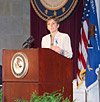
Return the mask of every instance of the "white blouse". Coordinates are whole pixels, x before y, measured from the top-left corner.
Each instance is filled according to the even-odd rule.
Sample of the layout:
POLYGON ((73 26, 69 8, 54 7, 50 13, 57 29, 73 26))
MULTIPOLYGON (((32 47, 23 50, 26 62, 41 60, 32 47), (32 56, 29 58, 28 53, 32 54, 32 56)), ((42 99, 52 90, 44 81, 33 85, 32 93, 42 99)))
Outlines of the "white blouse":
MULTIPOLYGON (((69 35, 64 33, 58 32, 55 34, 54 41, 54 47, 56 45, 60 47, 64 52, 64 54, 63 55, 68 58, 72 58, 73 54, 71 46, 71 43, 69 35)), ((47 35, 42 38, 42 40, 41 47, 44 48, 50 48, 51 44, 51 38, 50 34, 47 35)))

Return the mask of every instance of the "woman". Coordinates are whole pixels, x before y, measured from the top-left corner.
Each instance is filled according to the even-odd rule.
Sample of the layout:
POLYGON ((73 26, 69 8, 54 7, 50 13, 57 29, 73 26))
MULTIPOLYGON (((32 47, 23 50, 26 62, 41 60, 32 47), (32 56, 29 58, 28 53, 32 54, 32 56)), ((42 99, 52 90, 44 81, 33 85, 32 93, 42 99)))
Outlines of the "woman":
POLYGON ((47 35, 42 38, 42 48, 49 48, 63 55, 68 58, 72 58, 73 53, 72 52, 71 44, 70 37, 69 38, 68 34, 62 33, 58 31, 59 26, 59 22, 57 18, 53 16, 52 16, 48 18, 47 21, 47 28, 50 32, 51 33, 47 35))

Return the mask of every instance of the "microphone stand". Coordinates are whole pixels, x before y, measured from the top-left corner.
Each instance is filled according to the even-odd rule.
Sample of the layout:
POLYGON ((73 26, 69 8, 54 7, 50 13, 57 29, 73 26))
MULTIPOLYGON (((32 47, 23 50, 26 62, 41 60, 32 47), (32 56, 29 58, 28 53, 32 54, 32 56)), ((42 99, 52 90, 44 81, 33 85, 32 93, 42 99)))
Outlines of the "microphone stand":
POLYGON ((22 45, 23 50, 24 49, 28 49, 31 48, 31 45, 35 39, 34 40, 33 36, 30 36, 22 45))

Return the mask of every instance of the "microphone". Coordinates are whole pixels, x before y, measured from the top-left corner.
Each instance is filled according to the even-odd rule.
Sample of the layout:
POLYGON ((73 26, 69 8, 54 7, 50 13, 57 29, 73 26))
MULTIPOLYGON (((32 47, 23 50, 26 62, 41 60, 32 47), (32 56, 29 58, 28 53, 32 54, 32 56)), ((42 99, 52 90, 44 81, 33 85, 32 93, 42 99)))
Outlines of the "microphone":
MULTIPOLYGON (((52 35, 50 33, 51 42, 51 46, 55 45, 54 44, 52 40, 52 35)), ((57 39, 56 38, 54 41, 57 47, 58 43, 57 39)))
POLYGON ((52 43, 52 35, 50 33, 51 42, 51 46, 55 45, 52 43))
POLYGON ((31 46, 31 42, 32 44, 35 39, 34 40, 33 36, 30 36, 22 45, 22 46, 25 50, 25 48, 30 48, 31 46))

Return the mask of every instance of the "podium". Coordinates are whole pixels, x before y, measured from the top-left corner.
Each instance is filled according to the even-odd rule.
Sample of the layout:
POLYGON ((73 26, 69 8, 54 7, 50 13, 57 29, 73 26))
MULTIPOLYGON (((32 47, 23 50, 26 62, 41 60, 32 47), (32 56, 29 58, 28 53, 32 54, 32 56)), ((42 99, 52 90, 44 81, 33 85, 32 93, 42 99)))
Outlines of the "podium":
POLYGON ((3 102, 13 102, 13 98, 15 97, 16 98, 25 99, 29 101, 30 99, 31 94, 35 91, 37 91, 38 94, 41 95, 45 92, 53 92, 63 88, 61 87, 64 87, 64 97, 69 97, 69 95, 72 102, 73 98, 73 82, 72 84, 73 78, 73 61, 55 52, 50 49, 46 48, 38 48, 34 49, 25 49, 11 50, 3 49, 2 58, 2 66, 3 64, 2 73, 2 82, 3 98, 3 102), (27 72, 21 77, 20 78, 13 74, 12 63, 16 63, 13 61, 12 60, 13 58, 16 53, 24 53, 27 58, 27 63, 26 63, 28 67, 27 72))

